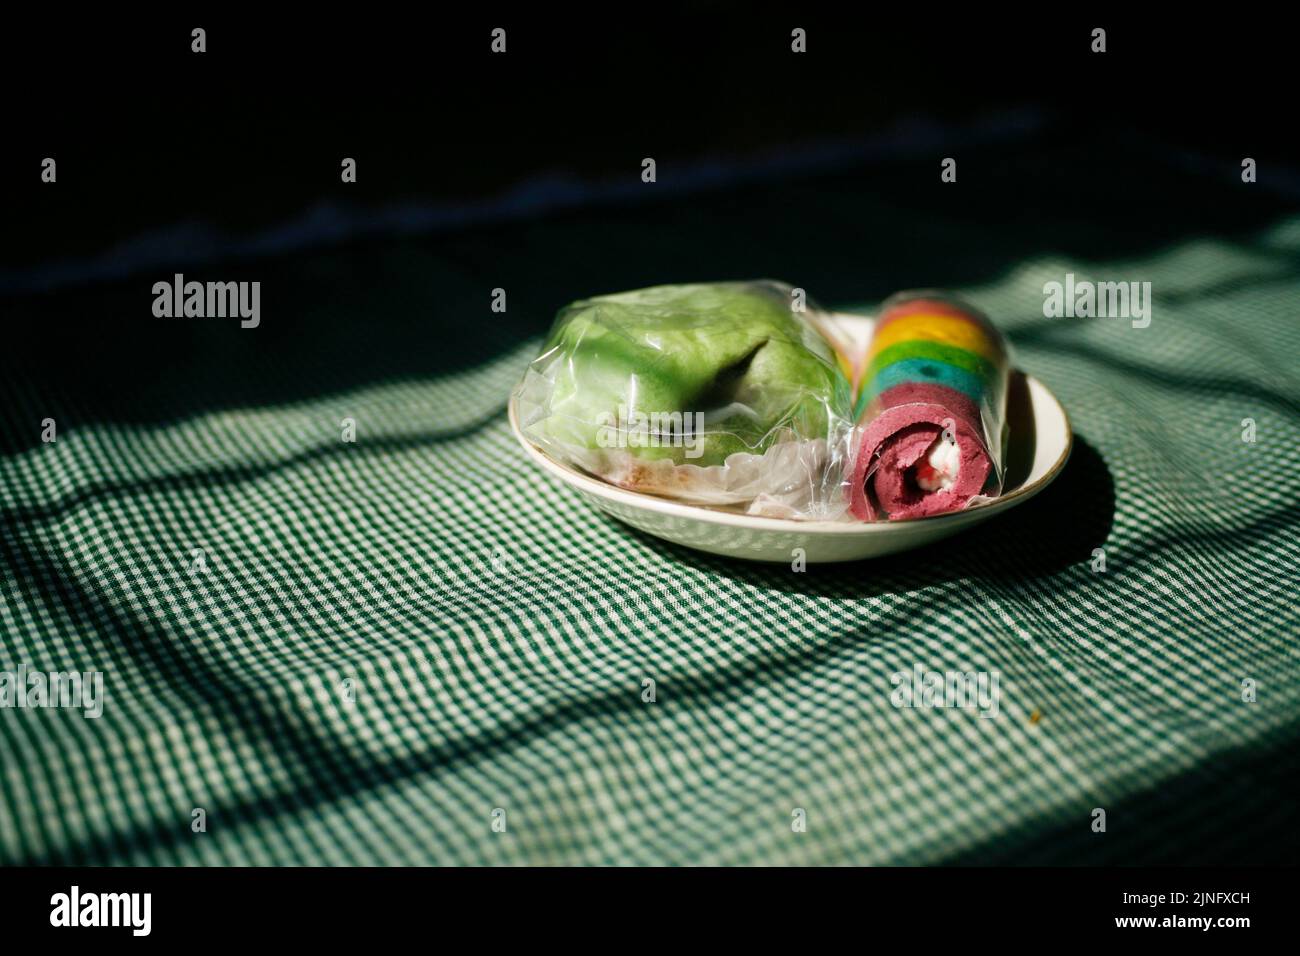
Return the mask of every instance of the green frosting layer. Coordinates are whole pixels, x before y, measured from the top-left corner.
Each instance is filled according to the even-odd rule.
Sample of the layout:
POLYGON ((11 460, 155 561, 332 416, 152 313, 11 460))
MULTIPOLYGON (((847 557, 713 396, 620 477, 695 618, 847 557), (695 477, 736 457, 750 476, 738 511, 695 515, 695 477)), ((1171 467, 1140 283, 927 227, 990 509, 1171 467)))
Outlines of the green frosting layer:
POLYGON ((638 424, 638 414, 667 427, 644 444, 624 429, 622 445, 646 460, 667 458, 703 466, 721 464, 732 452, 764 452, 786 427, 804 439, 826 437, 832 420, 848 417, 849 388, 826 341, 791 307, 791 288, 771 281, 663 286, 578 301, 561 310, 544 350, 532 369, 552 381, 548 413, 529 428, 536 440, 588 448, 609 447, 620 423, 638 424), (680 420, 685 434, 674 434, 680 420))

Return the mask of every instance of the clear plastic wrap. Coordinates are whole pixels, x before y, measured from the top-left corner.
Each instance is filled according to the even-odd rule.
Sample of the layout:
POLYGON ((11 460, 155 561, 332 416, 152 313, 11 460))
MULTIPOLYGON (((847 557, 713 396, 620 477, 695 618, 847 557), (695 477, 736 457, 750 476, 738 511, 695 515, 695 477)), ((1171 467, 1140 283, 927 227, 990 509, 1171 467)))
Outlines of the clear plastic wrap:
POLYGON ((883 304, 867 353, 849 369, 856 390, 856 421, 845 488, 852 515, 862 520, 918 518, 959 510, 1001 492, 1005 462, 1009 360, 1006 342, 981 311, 947 294, 930 290, 897 293, 883 304))
POLYGON ((805 300, 802 291, 771 281, 662 286, 581 300, 561 309, 540 356, 531 363, 514 395, 522 433, 551 457, 624 488, 698 504, 729 507, 755 514, 828 520, 843 516, 848 504, 842 491, 852 423, 852 400, 849 383, 823 333, 825 314, 805 300))

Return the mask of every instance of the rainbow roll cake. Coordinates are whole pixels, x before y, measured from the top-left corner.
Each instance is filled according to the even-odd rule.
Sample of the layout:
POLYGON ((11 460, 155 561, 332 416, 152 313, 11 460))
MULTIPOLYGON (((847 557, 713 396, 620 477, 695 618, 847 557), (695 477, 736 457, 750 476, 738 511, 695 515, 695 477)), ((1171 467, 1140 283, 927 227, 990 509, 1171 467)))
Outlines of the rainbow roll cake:
POLYGON ((858 426, 848 473, 848 494, 851 513, 861 520, 922 518, 964 508, 975 496, 1000 493, 1005 436, 1008 359, 1004 340, 988 319, 974 308, 939 292, 897 294, 885 303, 869 346, 856 413, 858 426))

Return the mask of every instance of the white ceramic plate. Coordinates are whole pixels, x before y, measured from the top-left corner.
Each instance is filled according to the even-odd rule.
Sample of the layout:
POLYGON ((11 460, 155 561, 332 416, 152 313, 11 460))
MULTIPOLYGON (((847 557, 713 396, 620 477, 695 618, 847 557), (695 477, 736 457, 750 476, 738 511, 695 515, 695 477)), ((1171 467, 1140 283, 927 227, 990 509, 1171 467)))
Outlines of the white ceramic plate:
MULTIPOLYGON (((1055 396, 1038 380, 1014 373, 1008 411, 1010 428, 1007 473, 1002 496, 959 512, 917 519, 868 523, 803 521, 753 516, 687 504, 618 488, 560 463, 529 442, 520 431, 514 400, 509 401, 509 425, 527 453, 542 469, 576 490, 593 505, 642 531, 682 545, 720 555, 755 560, 791 563, 796 547, 804 550, 807 562, 849 561, 886 555, 932 543, 983 522, 1029 499, 1048 485, 1063 470, 1072 449, 1072 431, 1067 414, 1055 396)), ((859 342, 868 341, 874 319, 838 313, 832 320, 838 333, 859 342)))

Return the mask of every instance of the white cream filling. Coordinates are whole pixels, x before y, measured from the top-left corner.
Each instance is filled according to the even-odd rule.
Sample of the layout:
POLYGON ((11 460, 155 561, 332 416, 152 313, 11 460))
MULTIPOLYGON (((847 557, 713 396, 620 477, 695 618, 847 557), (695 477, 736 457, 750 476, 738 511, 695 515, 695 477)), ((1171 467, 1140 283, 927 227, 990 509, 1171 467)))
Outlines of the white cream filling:
POLYGON ((923 467, 917 468, 916 481, 919 487, 928 492, 946 491, 952 487, 959 475, 961 462, 959 445, 955 442, 946 440, 940 435, 929 448, 926 458, 929 469, 923 467))

